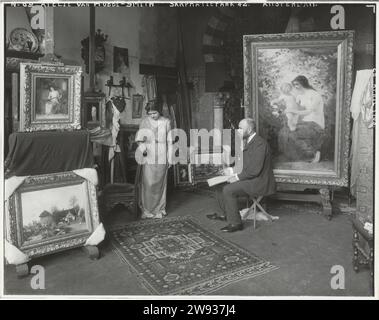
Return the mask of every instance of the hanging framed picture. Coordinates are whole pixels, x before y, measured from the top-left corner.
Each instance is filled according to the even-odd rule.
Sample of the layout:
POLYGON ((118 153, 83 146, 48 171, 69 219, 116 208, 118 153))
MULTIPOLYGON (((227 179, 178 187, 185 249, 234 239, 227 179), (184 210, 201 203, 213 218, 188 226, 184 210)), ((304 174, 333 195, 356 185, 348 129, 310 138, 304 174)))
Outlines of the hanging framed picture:
POLYGON ((81 125, 80 123, 81 115, 80 107, 81 101, 81 78, 82 70, 80 66, 46 65, 34 63, 20 63, 20 131, 64 130, 80 129, 81 125))
POLYGON ((132 118, 134 119, 141 118, 142 116, 143 106, 143 102, 144 98, 143 95, 139 94, 134 94, 132 97, 132 118))
POLYGON ((105 114, 105 99, 104 95, 100 94, 98 95, 87 95, 89 96, 84 95, 83 98, 82 109, 83 107, 82 114, 82 123, 83 127, 87 128, 92 129, 96 127, 106 127, 105 114))
POLYGON ((350 103, 353 65, 353 31, 333 31, 327 32, 245 35, 243 40, 244 60, 244 95, 246 115, 255 119, 258 133, 268 141, 273 154, 274 174, 278 182, 304 184, 334 186, 348 186, 348 172, 350 117, 349 107, 350 103))
POLYGON ((123 48, 117 47, 115 46, 113 50, 113 72, 117 73, 128 74, 129 72, 129 59, 128 50, 127 48, 123 48))

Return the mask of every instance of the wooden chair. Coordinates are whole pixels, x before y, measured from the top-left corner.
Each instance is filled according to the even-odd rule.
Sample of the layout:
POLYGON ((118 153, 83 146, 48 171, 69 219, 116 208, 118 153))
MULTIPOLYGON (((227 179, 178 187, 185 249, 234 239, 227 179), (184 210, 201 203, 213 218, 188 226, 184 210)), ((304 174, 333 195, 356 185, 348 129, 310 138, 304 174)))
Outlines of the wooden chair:
POLYGON ((273 220, 271 215, 267 213, 260 203, 263 200, 264 196, 256 196, 252 197, 248 197, 247 200, 247 208, 250 207, 248 211, 242 216, 242 220, 246 220, 250 217, 252 216, 253 217, 254 225, 254 229, 256 229, 256 217, 258 213, 260 213, 267 217, 270 222, 273 220), (249 204, 251 200, 254 203, 250 206, 249 204))
POLYGON ((361 222, 356 218, 352 218, 353 236, 353 266, 355 272, 359 272, 362 266, 368 267, 370 271, 371 283, 370 281, 371 288, 373 288, 374 276, 374 245, 373 234, 371 234, 366 230, 361 222), (367 248, 365 248, 365 244, 367 244, 367 248))
POLYGON ((107 184, 104 188, 102 192, 102 202, 104 211, 108 214, 117 204, 121 204, 130 210, 133 214, 137 215, 137 205, 135 188, 135 184, 125 183, 115 183, 111 184, 107 184))

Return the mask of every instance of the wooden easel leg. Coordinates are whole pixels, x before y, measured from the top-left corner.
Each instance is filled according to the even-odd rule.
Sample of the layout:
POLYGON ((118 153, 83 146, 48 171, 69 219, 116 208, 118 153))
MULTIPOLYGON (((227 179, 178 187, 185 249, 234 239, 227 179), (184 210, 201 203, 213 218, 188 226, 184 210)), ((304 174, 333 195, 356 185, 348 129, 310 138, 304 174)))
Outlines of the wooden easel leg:
POLYGON ((321 204, 323 208, 323 215, 329 220, 331 220, 332 216, 332 207, 330 199, 330 190, 327 188, 321 188, 319 191, 319 192, 321 196, 321 204))
POLYGON ((16 273, 18 278, 22 278, 25 277, 29 275, 29 267, 27 263, 22 264, 16 265, 16 273))

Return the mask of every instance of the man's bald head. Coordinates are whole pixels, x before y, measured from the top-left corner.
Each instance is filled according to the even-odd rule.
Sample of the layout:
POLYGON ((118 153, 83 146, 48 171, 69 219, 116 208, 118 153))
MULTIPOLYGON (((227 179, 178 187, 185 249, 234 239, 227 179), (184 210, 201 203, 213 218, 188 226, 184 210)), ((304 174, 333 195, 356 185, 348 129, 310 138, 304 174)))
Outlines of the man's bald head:
POLYGON ((248 137, 252 134, 256 132, 256 128, 255 121, 251 118, 244 118, 246 119, 242 119, 239 123, 239 129, 241 129, 242 130, 243 138, 247 138, 248 137))

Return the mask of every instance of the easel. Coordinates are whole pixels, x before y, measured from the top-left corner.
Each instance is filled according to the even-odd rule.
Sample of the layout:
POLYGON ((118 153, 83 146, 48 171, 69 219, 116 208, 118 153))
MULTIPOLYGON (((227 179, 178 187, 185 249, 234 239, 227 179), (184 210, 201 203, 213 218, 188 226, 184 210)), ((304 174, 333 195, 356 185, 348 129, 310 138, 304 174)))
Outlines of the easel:
POLYGON ((293 184, 285 183, 277 183, 277 193, 268 197, 271 199, 278 200, 290 201, 305 202, 314 202, 320 204, 322 207, 322 212, 325 217, 330 221, 332 217, 332 203, 334 190, 330 187, 318 185, 293 184), (318 190, 318 194, 300 193, 298 192, 303 192, 308 189, 313 189, 318 190))

